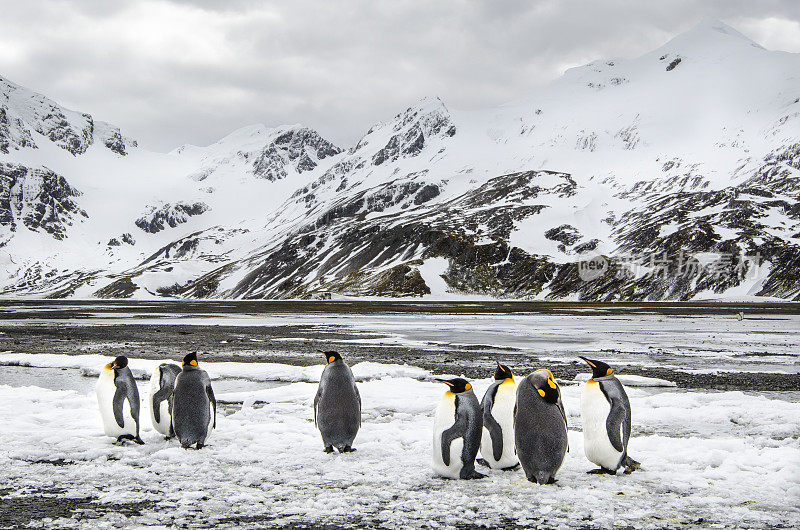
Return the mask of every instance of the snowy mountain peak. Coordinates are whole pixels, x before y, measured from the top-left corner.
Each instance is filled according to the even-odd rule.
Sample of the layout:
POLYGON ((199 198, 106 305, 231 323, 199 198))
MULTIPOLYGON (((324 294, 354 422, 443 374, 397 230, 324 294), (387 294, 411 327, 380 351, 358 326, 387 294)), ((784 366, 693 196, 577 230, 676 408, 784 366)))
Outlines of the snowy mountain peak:
POLYGON ((728 25, 718 20, 711 18, 701 20, 697 25, 687 31, 678 35, 656 50, 652 54, 665 54, 672 53, 711 61, 720 60, 749 51, 767 51, 761 46, 728 25))
POLYGON ((0 151, 6 153, 9 149, 38 148, 34 133, 38 134, 75 156, 82 154, 94 143, 99 143, 119 155, 127 154, 128 149, 137 146, 137 142, 123 135, 119 128, 104 122, 96 122, 90 114, 76 112, 65 108, 42 95, 31 91, 0 76, 0 151))

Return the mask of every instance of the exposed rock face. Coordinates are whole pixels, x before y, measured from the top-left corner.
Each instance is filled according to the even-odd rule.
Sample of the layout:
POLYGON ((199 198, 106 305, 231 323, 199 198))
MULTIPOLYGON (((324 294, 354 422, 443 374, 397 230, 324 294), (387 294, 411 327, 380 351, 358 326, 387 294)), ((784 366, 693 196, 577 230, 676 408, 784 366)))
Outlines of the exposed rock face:
POLYGON ((136 226, 148 233, 156 233, 162 231, 168 227, 173 228, 188 221, 189 217, 200 215, 209 210, 208 205, 202 202, 186 203, 188 202, 177 202, 175 203, 168 203, 159 207, 151 206, 148 212, 135 221, 136 226))
POLYGON ((451 137, 456 134, 456 127, 451 123, 449 114, 440 100, 436 99, 434 104, 422 104, 408 109, 404 114, 396 116, 392 134, 385 146, 372 156, 372 163, 377 166, 389 161, 394 161, 403 156, 414 156, 421 152, 425 145, 428 138, 441 135, 451 137))
POLYGON ((264 148, 253 163, 253 172, 256 177, 274 181, 287 177, 286 167, 291 167, 298 173, 313 170, 321 160, 340 153, 341 149, 324 139, 315 131, 303 128, 289 130, 276 138, 264 148))
POLYGON ((11 149, 18 149, 28 147, 35 149, 37 147, 31 136, 30 130, 25 125, 20 118, 14 116, 12 112, 5 105, 0 105, 0 153, 8 154, 11 149))
POLYGON ((68 227, 81 218, 88 216, 74 201, 81 194, 67 182, 65 178, 45 168, 35 169, 16 164, 0 163, 0 226, 4 227, 2 244, 8 241, 12 233, 18 230, 20 224, 30 230, 46 232, 56 239, 60 240, 66 237, 68 227))

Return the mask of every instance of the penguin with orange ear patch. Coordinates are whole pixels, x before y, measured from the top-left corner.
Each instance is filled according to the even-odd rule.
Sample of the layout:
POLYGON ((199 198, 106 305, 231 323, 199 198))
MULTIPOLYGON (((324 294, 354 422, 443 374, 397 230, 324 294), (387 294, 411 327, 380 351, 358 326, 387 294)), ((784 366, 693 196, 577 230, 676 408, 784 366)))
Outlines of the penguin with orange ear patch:
POLYGON ((198 367, 196 351, 185 356, 182 363, 182 369, 176 378, 173 394, 173 405, 172 418, 174 431, 182 447, 186 449, 193 445, 198 449, 202 448, 216 425, 216 401, 207 372, 198 367))
POLYGON ((638 468, 640 464, 628 456, 627 449, 631 431, 631 409, 629 400, 623 385, 613 374, 612 368, 605 362, 579 357, 592 368, 592 377, 584 384, 581 394, 581 413, 583 425, 584 449, 586 457, 601 468, 589 472, 615 474, 620 467, 624 466, 626 475, 638 468))
POLYGON ((335 447, 341 454, 354 451, 352 445, 361 424, 361 398, 352 372, 339 353, 334 351, 321 352, 327 358, 327 364, 322 374, 317 393, 314 399, 314 413, 315 423, 321 433, 326 453, 332 453, 335 447))
POLYGON ((453 479, 478 479, 486 476, 475 471, 475 459, 480 448, 483 422, 483 411, 468 381, 462 378, 448 379, 436 379, 448 387, 441 400, 435 414, 432 454, 432 469, 440 476, 453 479))
POLYGON ((529 375, 518 385, 516 405, 514 415, 515 444, 518 457, 528 480, 540 484, 550 484, 555 482, 555 474, 562 465, 568 446, 566 414, 561 399, 560 390, 549 370, 541 369, 529 375))

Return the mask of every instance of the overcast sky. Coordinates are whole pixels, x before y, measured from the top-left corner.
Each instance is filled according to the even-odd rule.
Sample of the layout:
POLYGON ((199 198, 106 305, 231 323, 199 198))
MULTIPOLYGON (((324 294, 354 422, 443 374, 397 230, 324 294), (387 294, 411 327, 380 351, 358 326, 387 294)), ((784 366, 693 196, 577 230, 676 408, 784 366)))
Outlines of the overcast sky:
POLYGON ((562 74, 565 69, 605 57, 635 57, 655 48, 708 15, 722 20, 767 48, 800 52, 800 0, 613 0, 601 1, 553 0, 537 1, 363 0, 254 2, 245 0, 195 1, 70 1, 0 0, 0 75, 43 94, 68 107, 118 125, 148 148, 166 151, 186 142, 205 146, 239 127, 254 123, 273 125, 298 122, 316 129, 336 143, 349 147, 375 122, 386 120, 422 97, 437 95, 449 106, 464 109, 487 107, 510 101, 562 74))

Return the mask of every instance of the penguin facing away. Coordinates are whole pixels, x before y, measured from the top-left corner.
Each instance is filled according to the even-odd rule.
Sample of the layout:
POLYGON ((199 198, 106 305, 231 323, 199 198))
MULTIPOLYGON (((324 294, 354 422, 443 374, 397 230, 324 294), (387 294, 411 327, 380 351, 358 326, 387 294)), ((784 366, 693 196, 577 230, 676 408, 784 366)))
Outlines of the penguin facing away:
POLYGON ((139 419, 140 403, 137 385, 128 364, 128 359, 124 356, 118 356, 113 362, 106 365, 101 372, 96 387, 96 393, 104 429, 106 435, 117 439, 117 443, 122 443, 126 440, 131 440, 138 444, 144 444, 139 435, 139 419))
POLYGON ((168 438, 175 436, 172 421, 173 392, 177 375, 181 372, 181 368, 177 365, 173 363, 163 363, 155 368, 150 380, 150 416, 155 430, 168 438))
POLYGON ((601 467, 589 473, 602 473, 615 474, 621 466, 625 467, 625 473, 629 474, 641 465, 627 455, 627 448, 631 430, 631 409, 629 400, 623 385, 614 375, 610 366, 603 362, 580 357, 593 369, 592 377, 584 385, 581 392, 581 413, 583 425, 584 451, 588 460, 601 467))
POLYGON ((517 457, 514 438, 514 407, 516 403, 516 396, 517 386, 514 381, 512 371, 507 367, 498 363, 494 376, 495 380, 485 392, 481 405, 483 413, 483 425, 480 451, 482 456, 477 463, 496 469, 510 470, 515 469, 520 465, 517 457))
POLYGON ((216 402, 208 373, 198 367, 196 352, 192 352, 185 356, 182 363, 182 369, 176 378, 173 396, 172 420, 174 431, 183 448, 188 448, 193 445, 198 449, 202 448, 216 425, 216 402))
POLYGON ((461 378, 448 380, 436 379, 449 387, 441 399, 435 414, 432 459, 432 467, 435 473, 445 478, 460 479, 477 479, 486 476, 475 471, 475 458, 480 447, 483 422, 482 417, 482 410, 469 382, 461 378))
POLYGON ((542 369, 534 372, 520 382, 517 392, 517 402, 514 415, 515 441, 518 457, 528 480, 540 484, 550 484, 555 482, 555 474, 561 466, 568 449, 567 422, 559 388, 549 370, 542 369))
POLYGON ((356 451, 351 447, 361 424, 361 398, 351 370, 337 351, 322 352, 326 357, 328 363, 323 371, 317 392, 314 399, 314 412, 315 424, 321 433, 325 453, 333 453, 334 447, 341 453, 356 451))

